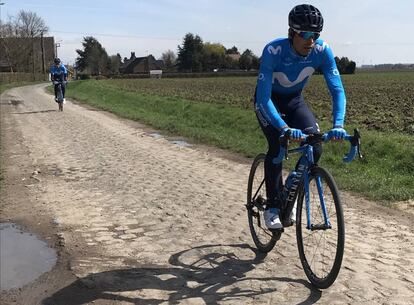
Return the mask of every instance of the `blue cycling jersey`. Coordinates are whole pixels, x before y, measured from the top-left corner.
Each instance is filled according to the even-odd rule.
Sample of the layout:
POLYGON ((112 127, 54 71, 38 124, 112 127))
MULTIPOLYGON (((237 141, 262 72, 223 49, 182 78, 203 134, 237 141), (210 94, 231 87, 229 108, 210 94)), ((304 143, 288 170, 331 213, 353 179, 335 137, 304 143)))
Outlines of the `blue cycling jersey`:
POLYGON ((58 80, 62 81, 66 79, 67 75, 67 71, 66 67, 62 64, 58 65, 60 66, 52 65, 50 69, 51 77, 52 80, 58 80))
POLYGON ((293 95, 302 91, 311 75, 319 68, 323 73, 333 101, 333 126, 343 126, 344 122, 346 104, 346 100, 344 91, 339 72, 336 65, 333 54, 328 44, 321 39, 315 40, 315 45, 310 54, 306 57, 301 56, 294 51, 288 38, 283 38, 274 40, 266 45, 263 51, 257 84, 256 99, 256 108, 273 126, 279 129, 287 125, 281 117, 271 99, 272 92, 282 96, 286 96, 293 95))

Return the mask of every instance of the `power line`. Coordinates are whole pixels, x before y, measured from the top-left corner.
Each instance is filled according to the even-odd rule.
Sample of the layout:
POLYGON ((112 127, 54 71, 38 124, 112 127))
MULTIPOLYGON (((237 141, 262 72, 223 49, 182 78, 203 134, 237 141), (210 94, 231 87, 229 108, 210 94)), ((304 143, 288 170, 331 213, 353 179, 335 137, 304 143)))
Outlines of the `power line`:
POLYGON ((48 31, 51 33, 73 34, 85 36, 103 36, 110 37, 129 38, 137 38, 144 39, 163 40, 171 40, 173 41, 180 40, 183 38, 178 38, 158 37, 153 37, 138 35, 131 35, 117 34, 97 33, 74 32, 65 31, 48 31))
MULTIPOLYGON (((55 30, 53 31, 49 31, 50 33, 71 34, 86 36, 98 36, 120 38, 133 38, 142 39, 159 40, 178 41, 182 41, 183 38, 154 36, 134 35, 117 34, 99 33, 94 33, 76 32, 55 30)), ((348 47, 357 46, 414 46, 414 42, 353 42, 349 43, 345 42, 336 42, 328 39, 328 43, 338 46, 350 46, 348 47)), ((247 41, 231 40, 233 41, 225 40, 219 41, 223 43, 235 44, 239 43, 248 44, 265 44, 268 40, 256 41, 247 41)))
MULTIPOLYGON (((132 35, 117 34, 97 33, 73 32, 55 30, 53 31, 48 31, 51 33, 72 34, 80 35, 85 36, 102 36, 106 37, 125 38, 133 38, 144 39, 159 40, 180 41, 184 38, 178 38, 164 37, 154 36, 132 35)), ((223 43, 228 43, 232 44, 237 43, 245 43, 264 44, 266 40, 260 41, 230 41, 224 40, 223 43)))

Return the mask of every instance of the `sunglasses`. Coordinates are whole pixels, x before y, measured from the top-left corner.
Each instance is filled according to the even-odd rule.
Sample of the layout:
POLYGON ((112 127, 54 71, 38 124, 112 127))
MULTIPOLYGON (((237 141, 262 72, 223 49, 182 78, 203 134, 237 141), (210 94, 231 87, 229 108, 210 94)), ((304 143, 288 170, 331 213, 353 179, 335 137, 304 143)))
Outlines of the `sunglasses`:
POLYGON ((307 40, 311 38, 314 40, 316 40, 320 37, 320 33, 316 32, 303 31, 299 31, 295 29, 291 28, 295 33, 296 33, 302 38, 306 40, 307 40))

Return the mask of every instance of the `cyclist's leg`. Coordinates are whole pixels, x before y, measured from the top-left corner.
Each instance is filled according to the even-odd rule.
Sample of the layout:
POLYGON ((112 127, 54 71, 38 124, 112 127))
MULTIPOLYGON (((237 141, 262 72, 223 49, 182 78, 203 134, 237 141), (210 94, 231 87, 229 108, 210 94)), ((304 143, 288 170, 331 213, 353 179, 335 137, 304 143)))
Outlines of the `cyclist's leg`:
POLYGON ((61 87, 62 91, 62 95, 64 99, 65 97, 65 88, 66 90, 65 82, 62 82, 61 87))
POLYGON ((279 196, 280 192, 283 188, 281 175, 282 169, 282 164, 274 164, 272 160, 278 156, 280 146, 279 141, 279 131, 269 123, 265 122, 263 117, 257 109, 256 114, 259 124, 263 132, 266 137, 268 144, 268 153, 267 151, 264 167, 265 176, 266 192, 267 199, 268 203, 267 207, 275 207, 280 208, 280 203, 279 196))
POLYGON ((58 92, 57 94, 58 88, 57 90, 58 85, 54 85, 55 100, 57 100, 58 96, 57 97, 58 92))
POLYGON ((266 127, 261 125, 262 130, 266 137, 268 142, 268 150, 266 155, 265 164, 265 179, 268 201, 268 207, 274 207, 281 208, 281 204, 280 195, 283 188, 282 179, 282 163, 276 164, 272 161, 277 157, 279 153, 280 148, 280 144, 278 140, 280 133, 274 127, 270 125, 266 127))
MULTIPOLYGON (((318 124, 315 117, 312 112, 307 105, 301 94, 300 96, 296 97, 289 102, 287 108, 285 120, 289 127, 300 129, 303 133, 308 134, 316 133, 320 132, 318 124)), ((322 146, 320 143, 313 146, 313 151, 315 163, 317 163, 320 158, 322 154, 322 146)))

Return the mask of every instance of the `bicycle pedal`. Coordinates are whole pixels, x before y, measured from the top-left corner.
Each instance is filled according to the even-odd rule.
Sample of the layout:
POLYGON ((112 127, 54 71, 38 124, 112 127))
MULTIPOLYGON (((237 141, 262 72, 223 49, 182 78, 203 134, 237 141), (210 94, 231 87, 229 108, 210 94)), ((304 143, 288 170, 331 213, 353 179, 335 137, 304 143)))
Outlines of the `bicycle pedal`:
POLYGON ((294 221, 290 220, 289 220, 285 222, 282 222, 283 226, 285 227, 289 227, 294 225, 296 223, 294 221))

